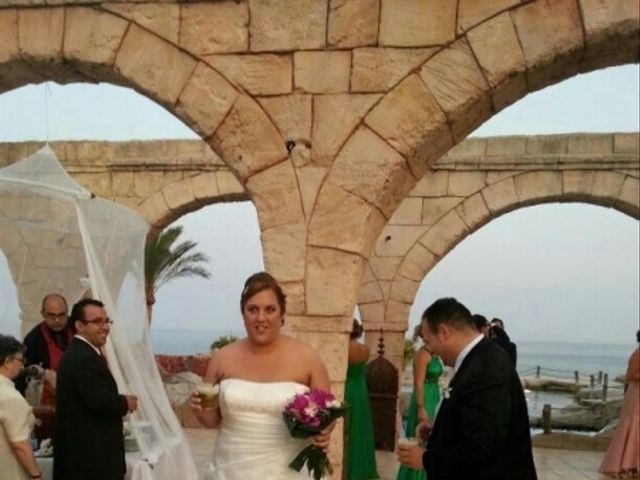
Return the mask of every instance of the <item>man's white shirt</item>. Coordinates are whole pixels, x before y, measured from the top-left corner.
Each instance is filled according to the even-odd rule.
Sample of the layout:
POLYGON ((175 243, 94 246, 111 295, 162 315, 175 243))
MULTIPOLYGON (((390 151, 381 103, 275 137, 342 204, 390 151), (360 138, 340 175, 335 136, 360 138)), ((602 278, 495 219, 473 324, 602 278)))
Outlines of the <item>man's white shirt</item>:
POLYGON ((83 341, 89 345, 99 356, 102 356, 102 354, 98 348, 94 346, 91 342, 82 336, 78 334, 76 334, 75 337, 83 341))
MULTIPOLYGON (((482 334, 479 334, 465 346, 458 355, 454 364, 453 372, 449 380, 449 384, 452 382, 456 374, 463 362, 466 357, 469 353, 484 337, 482 334)), ((435 420, 442 404, 445 398, 445 393, 450 390, 449 387, 446 387, 440 396, 440 399, 438 403, 432 423, 435 424, 435 420)))
POLYGON ((478 334, 467 346, 463 348, 463 349, 458 355, 455 362, 454 367, 454 371, 451 379, 452 381, 461 365, 466 357, 469 353, 484 337, 482 334, 478 334))

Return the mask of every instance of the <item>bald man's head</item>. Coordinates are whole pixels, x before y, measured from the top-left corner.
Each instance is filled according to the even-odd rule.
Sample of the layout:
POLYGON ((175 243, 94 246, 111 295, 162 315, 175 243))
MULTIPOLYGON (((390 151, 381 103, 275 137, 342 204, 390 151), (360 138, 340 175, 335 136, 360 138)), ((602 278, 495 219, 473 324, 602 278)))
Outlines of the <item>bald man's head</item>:
POLYGON ((44 321, 51 330, 56 331, 63 331, 67 324, 68 312, 68 306, 65 298, 61 295, 57 293, 50 293, 44 297, 42 302, 41 313, 44 321))

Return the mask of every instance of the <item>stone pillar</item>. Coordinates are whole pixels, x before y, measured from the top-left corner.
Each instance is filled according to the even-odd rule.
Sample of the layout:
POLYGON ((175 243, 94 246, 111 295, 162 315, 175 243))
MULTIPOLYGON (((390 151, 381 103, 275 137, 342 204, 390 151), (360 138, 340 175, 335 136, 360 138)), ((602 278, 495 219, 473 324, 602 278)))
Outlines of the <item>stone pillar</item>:
MULTIPOLYGON (((332 391, 338 399, 344 399, 344 386, 348 361, 348 349, 349 335, 352 325, 352 316, 333 317, 291 316, 287 315, 285 326, 295 336, 311 345, 320 355, 328 370, 332 391)), ((333 433, 332 438, 330 459, 335 470, 334 478, 341 478, 343 459, 343 421, 340 419, 333 433)))

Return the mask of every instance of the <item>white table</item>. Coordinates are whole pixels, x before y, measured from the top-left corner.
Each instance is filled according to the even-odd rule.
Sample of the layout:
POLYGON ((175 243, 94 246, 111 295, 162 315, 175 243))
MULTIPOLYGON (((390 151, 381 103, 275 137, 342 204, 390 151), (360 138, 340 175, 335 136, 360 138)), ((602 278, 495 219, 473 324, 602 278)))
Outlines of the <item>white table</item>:
MULTIPOLYGON (((139 452, 127 452, 125 455, 126 466, 127 470, 125 480, 153 480, 152 470, 148 463, 142 458, 142 454, 139 452)), ((52 480, 53 474, 53 457, 37 457, 36 460, 43 475, 42 480, 52 480)))

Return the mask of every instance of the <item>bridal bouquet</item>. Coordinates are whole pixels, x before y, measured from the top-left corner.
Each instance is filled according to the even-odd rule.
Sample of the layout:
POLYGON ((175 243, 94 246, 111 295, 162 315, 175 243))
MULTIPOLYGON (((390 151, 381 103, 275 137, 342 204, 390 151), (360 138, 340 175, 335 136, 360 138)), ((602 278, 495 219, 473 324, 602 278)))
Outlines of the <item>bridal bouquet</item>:
MULTIPOLYGON (((346 407, 330 393, 319 390, 312 390, 305 393, 295 395, 286 405, 283 414, 283 418, 293 438, 307 439, 316 435, 326 428, 334 421, 345 414, 346 407)), ((315 480, 319 480, 327 474, 333 474, 333 469, 326 454, 321 448, 311 445, 301 451, 289 465, 289 467, 299 472, 305 464, 315 480)))

